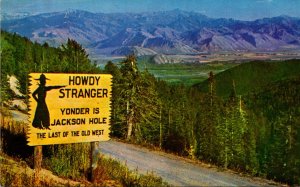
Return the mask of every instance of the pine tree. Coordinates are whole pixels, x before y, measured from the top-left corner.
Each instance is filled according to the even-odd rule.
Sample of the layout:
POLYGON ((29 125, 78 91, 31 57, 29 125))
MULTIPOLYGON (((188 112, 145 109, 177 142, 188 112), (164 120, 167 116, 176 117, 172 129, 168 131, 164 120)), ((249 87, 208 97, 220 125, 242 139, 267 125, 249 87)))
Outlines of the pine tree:
MULTIPOLYGON (((159 104, 157 92, 155 88, 155 78, 146 71, 141 73, 138 69, 136 62, 136 57, 133 55, 129 55, 125 60, 121 62, 120 73, 121 71, 121 78, 116 86, 119 91, 119 99, 115 101, 123 108, 119 110, 120 120, 125 120, 127 128, 126 139, 131 141, 134 136, 134 140, 141 141, 147 139, 153 139, 146 131, 154 127, 158 127, 159 124, 157 122, 156 126, 152 126, 153 122, 158 121, 159 115, 159 104)), ((159 128, 153 128, 156 130, 159 128)))
POLYGON ((123 114, 124 117, 126 121, 127 129, 127 134, 126 136, 127 140, 130 140, 133 132, 133 128, 135 127, 135 119, 136 121, 135 114, 135 110, 137 103, 138 94, 137 93, 137 82, 138 82, 140 78, 140 74, 138 71, 136 64, 136 60, 135 56, 131 55, 129 55, 125 60, 121 62, 121 66, 120 71, 121 69, 122 78, 120 82, 121 96, 122 97, 121 104, 126 107, 126 109, 123 114))
POLYGON ((71 73, 80 72, 87 72, 91 71, 91 63, 88 57, 88 55, 84 48, 78 43, 74 40, 72 39, 68 39, 66 45, 62 45, 61 48, 62 52, 63 51, 62 59, 63 63, 67 66, 63 70, 71 73))
POLYGON ((145 141, 159 146, 160 136, 160 121, 159 123, 161 102, 158 96, 158 91, 157 93, 155 82, 156 82, 156 78, 147 71, 142 72, 141 76, 142 78, 138 88, 138 95, 139 95, 136 115, 141 119, 137 122, 136 135, 138 135, 138 141, 145 141))
MULTIPOLYGON (((10 92, 9 84, 8 81, 8 77, 9 75, 13 75, 16 70, 15 69, 16 67, 14 55, 15 48, 6 40, 2 39, 0 45, 1 43, 1 53, 0 51, 1 57, 1 74, 0 79, 1 89, 0 96, 1 102, 9 100, 12 96, 12 95, 10 92)), ((1 37, 6 38, 6 33, 3 33, 4 36, 1 37)), ((1 33, 2 35, 2 30, 1 33)))
POLYGON ((216 96, 216 85, 213 73, 211 71, 209 74, 209 94, 205 95, 203 101, 202 101, 200 110, 197 117, 198 123, 197 121, 198 128, 197 126, 198 136, 198 147, 197 154, 199 155, 200 159, 204 159, 210 162, 217 163, 219 155, 219 142, 217 134, 217 126, 221 123, 222 119, 220 113, 221 115, 222 108, 220 99, 216 96))
POLYGON ((116 137, 120 138, 124 138, 126 133, 125 134, 126 129, 123 127, 125 126, 124 121, 126 120, 122 120, 122 109, 124 105, 122 102, 123 99, 121 93, 121 88, 122 86, 121 81, 122 77, 120 69, 114 64, 110 61, 106 64, 104 71, 106 73, 113 75, 112 86, 112 102, 111 127, 111 134, 116 137))

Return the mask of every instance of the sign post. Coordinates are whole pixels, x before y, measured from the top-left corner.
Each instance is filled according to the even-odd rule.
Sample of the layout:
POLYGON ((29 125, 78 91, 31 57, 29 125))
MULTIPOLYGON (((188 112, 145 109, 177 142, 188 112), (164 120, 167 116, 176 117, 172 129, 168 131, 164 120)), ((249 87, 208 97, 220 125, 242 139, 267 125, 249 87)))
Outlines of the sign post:
POLYGON ((112 80, 112 76, 108 74, 69 74, 47 73, 43 74, 39 73, 31 73, 29 90, 31 95, 29 100, 30 104, 30 110, 29 108, 30 118, 29 131, 27 136, 29 146, 35 146, 35 167, 37 174, 41 168, 42 152, 42 145, 75 143, 86 142, 91 142, 91 164, 95 147, 95 142, 109 140, 110 108, 112 87, 111 89, 112 80))
POLYGON ((93 169, 94 159, 94 155, 96 144, 96 142, 91 142, 90 144, 91 148, 89 158, 90 156, 89 160, 90 158, 89 174, 89 181, 94 182, 93 170, 94 168, 93 169))
POLYGON ((34 186, 40 186, 40 176, 42 160, 42 146, 35 146, 34 151, 34 186))

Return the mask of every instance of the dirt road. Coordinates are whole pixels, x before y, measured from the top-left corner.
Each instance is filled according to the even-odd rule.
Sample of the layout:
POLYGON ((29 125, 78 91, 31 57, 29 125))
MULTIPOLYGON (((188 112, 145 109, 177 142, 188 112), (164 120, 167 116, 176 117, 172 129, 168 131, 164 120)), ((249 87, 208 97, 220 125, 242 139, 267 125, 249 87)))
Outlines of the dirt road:
POLYGON ((153 171, 157 175, 161 176, 165 181, 172 185, 177 186, 261 186, 261 185, 265 186, 269 185, 266 183, 261 183, 256 182, 249 178, 241 177, 235 174, 232 174, 228 172, 221 172, 214 168, 208 168, 199 166, 201 165, 190 163, 185 160, 169 154, 154 151, 150 151, 144 148, 140 148, 133 145, 117 142, 113 140, 106 142, 100 142, 100 151, 104 154, 117 159, 124 163, 125 162, 130 169, 138 169, 139 172, 144 173, 153 171))

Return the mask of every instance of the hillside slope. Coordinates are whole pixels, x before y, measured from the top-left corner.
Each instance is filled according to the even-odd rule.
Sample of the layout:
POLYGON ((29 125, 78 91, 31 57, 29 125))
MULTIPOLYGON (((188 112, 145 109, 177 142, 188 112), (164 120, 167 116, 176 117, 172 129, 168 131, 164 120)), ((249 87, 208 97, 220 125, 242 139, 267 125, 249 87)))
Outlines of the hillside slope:
MULTIPOLYGON (((1 168, 0 170, 1 174, 1 185, 8 186, 29 186, 33 185, 33 182, 34 170, 29 167, 24 161, 18 162, 9 157, 5 155, 1 154, 0 156, 1 168)), ((55 175, 50 171, 45 169, 41 169, 40 176, 40 182, 42 186, 92 186, 92 184, 85 183, 75 181, 68 179, 64 179, 55 175)))
POLYGON ((257 157, 260 161, 260 169, 265 171, 269 174, 267 176, 281 181, 299 185, 300 183, 300 170, 295 168, 300 168, 300 164, 299 160, 300 156, 300 132, 300 74, 298 76, 273 83, 263 90, 257 93, 253 93, 245 96, 244 98, 247 108, 252 111, 257 117, 259 119, 255 125, 261 131, 256 135, 257 147, 257 157))
MULTIPOLYGON (((217 95, 225 97, 229 96, 232 90, 233 81, 234 81, 237 95, 242 95, 252 91, 257 91, 277 81, 287 79, 296 76, 300 74, 300 60, 287 60, 289 61, 272 62, 268 62, 256 61, 247 63, 243 63, 233 68, 227 70, 216 75, 215 76, 216 89, 217 95)), ((207 80, 203 82, 193 86, 196 87, 203 92, 208 92, 209 82, 207 80)))

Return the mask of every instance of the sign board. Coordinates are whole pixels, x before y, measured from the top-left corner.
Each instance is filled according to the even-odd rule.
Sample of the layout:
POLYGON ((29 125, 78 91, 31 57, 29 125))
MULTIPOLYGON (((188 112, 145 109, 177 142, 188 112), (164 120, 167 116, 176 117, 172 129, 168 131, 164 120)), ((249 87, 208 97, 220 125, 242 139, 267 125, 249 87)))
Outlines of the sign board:
POLYGON ((61 74, 47 73, 43 74, 39 73, 31 73, 29 90, 30 94, 30 118, 28 138, 28 145, 33 146, 39 145, 60 144, 84 142, 104 141, 109 140, 110 108, 111 98, 111 92, 112 76, 108 74, 61 74))

